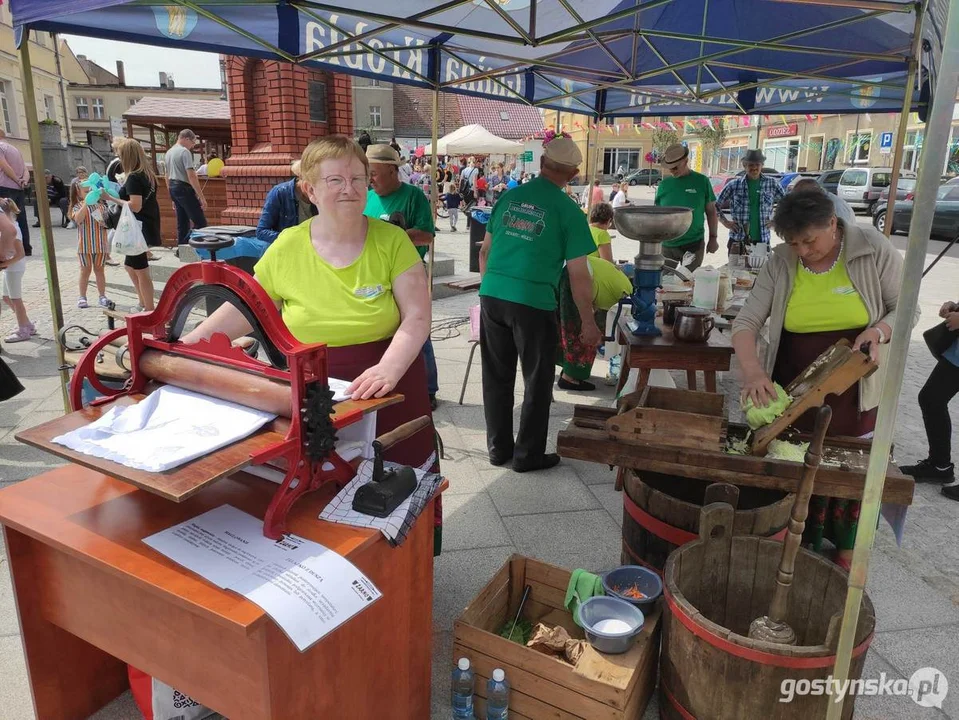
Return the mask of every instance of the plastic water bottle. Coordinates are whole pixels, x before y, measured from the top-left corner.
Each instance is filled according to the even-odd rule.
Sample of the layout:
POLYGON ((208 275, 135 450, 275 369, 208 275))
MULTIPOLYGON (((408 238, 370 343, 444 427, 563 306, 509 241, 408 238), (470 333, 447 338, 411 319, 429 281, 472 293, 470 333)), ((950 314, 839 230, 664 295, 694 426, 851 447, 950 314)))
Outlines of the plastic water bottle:
POLYGON ((497 668, 493 671, 492 676, 489 680, 487 686, 487 720, 507 720, 510 688, 509 684, 502 669, 497 668))
POLYGON ((456 720, 473 720, 473 690, 474 680, 469 659, 464 657, 459 659, 457 667, 452 672, 452 706, 453 712, 452 717, 456 720))

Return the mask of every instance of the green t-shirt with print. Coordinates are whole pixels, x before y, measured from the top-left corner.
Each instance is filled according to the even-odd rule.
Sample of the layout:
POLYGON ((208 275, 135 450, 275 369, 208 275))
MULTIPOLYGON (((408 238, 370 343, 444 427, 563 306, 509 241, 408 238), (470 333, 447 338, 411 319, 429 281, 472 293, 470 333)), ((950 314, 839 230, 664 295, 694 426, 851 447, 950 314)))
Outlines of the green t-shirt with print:
POLYGON ((559 279, 565 261, 588 255, 596 249, 585 214, 563 190, 545 178, 540 176, 504 194, 496 203, 486 229, 493 239, 479 294, 550 311, 557 308, 556 293, 559 279))
MULTIPOLYGON (((392 193, 384 197, 378 196, 373 189, 369 189, 364 214, 369 217, 377 218, 389 222, 389 215, 395 212, 402 212, 405 218, 407 229, 416 229, 435 234, 435 227, 429 201, 422 190, 407 183, 401 183, 400 187, 392 193)), ((415 246, 421 258, 424 258, 428 250, 428 246, 415 246)))
POLYGON ((664 177, 659 183, 654 201, 656 206, 671 207, 686 207, 692 209, 692 221, 688 230, 682 236, 662 243, 666 247, 681 247, 702 242, 705 236, 704 226, 706 205, 716 200, 709 177, 691 170, 688 174, 680 177, 664 177))

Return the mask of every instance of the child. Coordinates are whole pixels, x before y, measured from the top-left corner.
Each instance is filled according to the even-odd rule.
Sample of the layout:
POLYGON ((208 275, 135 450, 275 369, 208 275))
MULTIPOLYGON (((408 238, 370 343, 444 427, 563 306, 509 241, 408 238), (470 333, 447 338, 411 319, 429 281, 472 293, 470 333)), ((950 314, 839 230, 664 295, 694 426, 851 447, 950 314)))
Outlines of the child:
POLYGON ((77 225, 78 239, 78 256, 80 264, 78 308, 89 308, 86 296, 91 271, 94 275, 101 307, 113 307, 112 303, 105 295, 106 284, 105 280, 104 265, 109 253, 109 242, 106 224, 107 208, 104 202, 98 202, 95 206, 87 205, 81 196, 83 190, 78 183, 72 183, 70 189, 70 199, 71 217, 77 225))
POLYGON ((446 190, 444 197, 449 214, 450 228, 452 232, 457 232, 456 224, 458 219, 458 215, 459 209, 462 203, 462 197, 459 193, 457 187, 453 182, 447 183, 446 190))
POLYGON ((35 326, 29 319, 22 298, 22 280, 26 267, 25 253, 23 248, 21 232, 16 220, 18 214, 20 210, 13 200, 7 198, 0 201, 0 208, 11 221, 16 229, 16 240, 17 246, 14 251, 14 255, 9 259, 14 261, 7 265, 3 272, 3 300, 15 313, 19 327, 4 339, 9 343, 15 343, 29 340, 36 332, 35 326))
POLYGON ((611 238, 609 231, 614 219, 613 210, 609 203, 598 203, 592 208, 589 220, 590 231, 597 249, 589 255, 599 257, 609 262, 613 262, 611 243, 611 238))

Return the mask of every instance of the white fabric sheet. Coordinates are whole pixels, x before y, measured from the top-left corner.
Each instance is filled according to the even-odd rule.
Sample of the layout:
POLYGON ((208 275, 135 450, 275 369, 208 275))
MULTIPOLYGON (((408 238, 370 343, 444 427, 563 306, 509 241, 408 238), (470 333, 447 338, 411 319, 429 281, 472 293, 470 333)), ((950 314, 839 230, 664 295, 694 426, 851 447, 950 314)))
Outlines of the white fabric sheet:
POLYGON ((247 437, 277 416, 272 414, 171 386, 164 386, 135 405, 111 408, 93 423, 52 439, 57 443, 82 453, 108 459, 133 468, 154 472, 164 472, 247 437))

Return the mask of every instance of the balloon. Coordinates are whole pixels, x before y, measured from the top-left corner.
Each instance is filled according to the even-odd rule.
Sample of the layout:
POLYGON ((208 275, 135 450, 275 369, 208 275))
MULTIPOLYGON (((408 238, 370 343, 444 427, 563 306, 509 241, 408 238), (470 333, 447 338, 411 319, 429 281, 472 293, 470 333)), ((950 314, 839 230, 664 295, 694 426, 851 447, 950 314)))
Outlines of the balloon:
POLYGON ((219 177, 225 164, 220 158, 212 158, 207 165, 207 173, 208 177, 219 177))
POLYGON ((104 176, 94 172, 88 176, 86 180, 80 182, 80 187, 91 188, 85 198, 85 203, 89 205, 94 205, 101 201, 104 194, 115 199, 119 200, 118 189, 117 185, 104 176))

